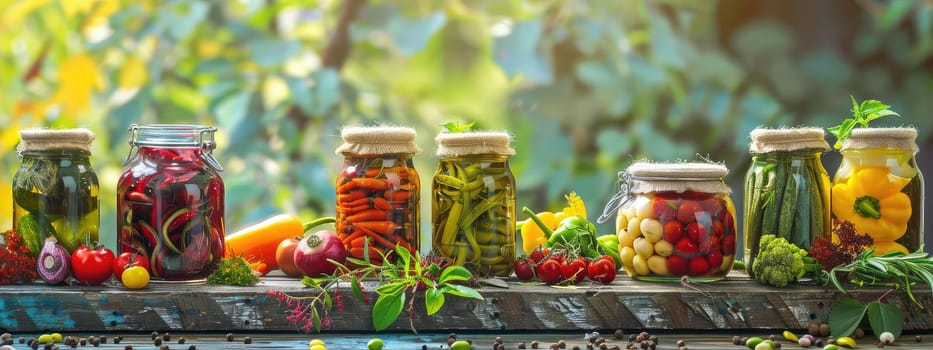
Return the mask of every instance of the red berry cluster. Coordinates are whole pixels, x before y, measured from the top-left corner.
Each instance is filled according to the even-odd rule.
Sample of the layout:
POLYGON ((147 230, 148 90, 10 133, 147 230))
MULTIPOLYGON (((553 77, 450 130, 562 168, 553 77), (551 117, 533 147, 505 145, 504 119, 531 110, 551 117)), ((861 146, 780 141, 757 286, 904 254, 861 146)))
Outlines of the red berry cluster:
POLYGON ((0 285, 32 281, 38 278, 36 270, 37 262, 35 258, 30 256, 28 248, 25 245, 22 236, 14 231, 10 230, 3 233, 2 240, 0 243, 0 285))
POLYGON ((516 277, 523 281, 530 281, 536 278, 542 282, 549 284, 557 284, 561 283, 572 284, 583 282, 587 278, 597 283, 608 284, 614 281, 617 268, 613 259, 605 255, 593 260, 589 260, 583 257, 570 258, 563 252, 552 252, 547 248, 537 248, 527 257, 522 257, 515 261, 514 266, 516 277))
POLYGON ((868 233, 860 234, 856 233, 854 225, 850 222, 845 220, 834 220, 832 230, 833 234, 836 238, 834 243, 833 237, 822 237, 814 240, 808 252, 810 256, 818 260, 825 270, 830 270, 834 267, 851 263, 859 255, 874 244, 873 238, 868 233))

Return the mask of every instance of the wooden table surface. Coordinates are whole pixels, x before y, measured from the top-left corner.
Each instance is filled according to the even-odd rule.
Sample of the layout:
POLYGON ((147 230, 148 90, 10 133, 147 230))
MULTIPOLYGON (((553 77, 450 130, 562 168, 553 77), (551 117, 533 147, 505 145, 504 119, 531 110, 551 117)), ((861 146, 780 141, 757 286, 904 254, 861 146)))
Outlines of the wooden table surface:
MULTIPOLYGON (((634 281, 622 276, 609 286, 585 284, 572 289, 509 282, 509 288, 484 287, 479 290, 486 300, 471 300, 450 296, 441 311, 431 318, 419 312, 411 322, 421 332, 477 331, 494 333, 597 330, 651 330, 680 332, 709 331, 767 331, 789 329, 805 329, 812 321, 825 321, 833 301, 845 296, 833 288, 813 285, 793 285, 780 289, 760 285, 741 274, 734 274, 722 281, 685 286, 675 283, 655 283, 634 281)), ((283 291, 295 295, 304 295, 309 292, 295 279, 272 276, 253 287, 238 287, 189 284, 154 283, 142 290, 131 291, 116 286, 74 287, 37 284, 0 286, 0 328, 12 332, 144 332, 158 331, 211 332, 222 334, 229 332, 294 332, 297 328, 286 320, 290 309, 267 295, 268 291, 283 291)), ((927 286, 919 285, 916 294, 924 308, 912 303, 901 290, 888 296, 906 314, 905 331, 933 332, 933 298, 927 286)), ((352 299, 347 291, 342 312, 333 312, 333 332, 367 332, 372 330, 371 306, 352 299)), ((850 295, 863 301, 875 300, 886 291, 881 288, 861 288, 850 295)), ((406 313, 388 331, 403 332, 411 331, 406 313)), ((423 310, 422 297, 415 302, 415 310, 423 310)), ((364 289, 371 294, 376 286, 374 280, 364 289)))

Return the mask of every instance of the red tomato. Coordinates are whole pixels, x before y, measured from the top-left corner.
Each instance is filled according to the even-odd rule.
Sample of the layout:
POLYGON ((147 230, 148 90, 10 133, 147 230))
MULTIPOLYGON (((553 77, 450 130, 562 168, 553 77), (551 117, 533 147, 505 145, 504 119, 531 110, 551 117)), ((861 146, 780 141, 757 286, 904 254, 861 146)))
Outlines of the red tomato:
POLYGON ((551 254, 548 248, 539 247, 534 249, 528 257, 528 258, 533 265, 536 265, 541 263, 551 254))
POLYGON ((654 217, 662 222, 666 222, 675 218, 677 206, 676 202, 671 200, 665 200, 657 196, 653 202, 654 217))
POLYGON ((667 258, 668 271, 671 275, 676 276, 681 276, 686 274, 688 261, 687 259, 681 256, 677 255, 672 255, 667 258))
POLYGON ((727 235, 722 241, 722 251, 724 255, 730 255, 734 254, 736 247, 736 240, 735 235, 727 235))
POLYGON ((134 266, 141 266, 149 272, 150 270, 150 264, 148 259, 146 259, 144 255, 137 252, 124 252, 117 256, 112 267, 113 274, 122 282, 122 274, 125 269, 134 266))
POLYGON ((514 262, 514 271, 517 278, 522 281, 531 281, 534 277, 534 270, 530 261, 526 258, 520 258, 514 262))
POLYGON ((688 271, 687 271, 690 276, 700 276, 705 274, 709 271, 710 267, 709 262, 705 258, 701 256, 696 256, 698 257, 691 258, 688 263, 688 271))
POLYGON ((583 257, 579 257, 571 260, 565 260, 561 265, 561 275, 564 281, 570 281, 574 284, 582 282, 587 276, 587 270, 588 262, 583 257))
POLYGON ((607 256, 602 256, 588 265, 587 274, 590 280, 604 284, 608 284, 613 282, 616 276, 616 267, 612 258, 607 256))
POLYGON ((687 236, 695 243, 699 243, 706 239, 709 234, 705 226, 702 225, 698 222, 694 222, 689 224, 686 228, 687 236))
POLYGON ((678 221, 674 220, 670 220, 664 224, 664 228, 663 239, 669 243, 674 244, 678 241, 683 237, 683 225, 678 221))
POLYGON ((545 260, 536 266, 534 270, 539 279, 543 282, 549 284, 555 284, 560 282, 562 277, 560 263, 556 259, 550 258, 545 260))
POLYGON ((677 211, 676 216, 677 220, 685 224, 689 224, 696 221, 696 213, 704 210, 701 207, 697 202, 689 200, 684 200, 681 204, 677 211))
POLYGON ((301 238, 300 236, 283 240, 277 245, 275 256, 277 264, 280 270, 287 275, 293 277, 302 277, 302 273, 295 264, 294 257, 294 252, 301 238))
POLYGON ((113 270, 113 266, 116 260, 113 252, 102 245, 92 249, 82 244, 72 253, 71 260, 72 275, 77 279, 79 283, 89 285, 97 285, 102 283, 108 279, 111 275, 113 270))

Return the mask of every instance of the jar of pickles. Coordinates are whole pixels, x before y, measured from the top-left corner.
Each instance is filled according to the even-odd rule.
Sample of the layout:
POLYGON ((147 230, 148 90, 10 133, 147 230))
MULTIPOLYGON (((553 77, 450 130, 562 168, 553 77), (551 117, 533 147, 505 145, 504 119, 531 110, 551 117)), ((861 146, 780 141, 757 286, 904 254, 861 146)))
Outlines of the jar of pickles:
POLYGON ((724 165, 707 163, 665 163, 635 162, 626 171, 618 173, 621 183, 620 190, 609 203, 599 220, 604 220, 616 212, 616 228, 623 267, 629 276, 638 280, 679 282, 684 275, 696 281, 712 281, 722 279, 732 269, 736 247, 735 207, 729 196, 731 189, 722 181, 728 172, 724 165))
POLYGON ((388 126, 360 127, 345 127, 341 132, 344 143, 335 151, 344 157, 344 163, 337 176, 336 185, 336 230, 350 257, 378 264, 382 263, 383 257, 391 257, 396 246, 407 248, 412 254, 420 250, 419 209, 419 199, 420 181, 418 173, 413 165, 412 157, 420 150, 415 143, 416 132, 412 128, 388 126))
POLYGON ((90 163, 91 145, 96 136, 88 129, 50 130, 46 129, 29 129, 20 131, 21 142, 16 149, 23 161, 14 176, 12 185, 14 228, 23 238, 25 244, 34 257, 42 248, 45 238, 53 237, 70 252, 74 250, 82 243, 93 245, 99 241, 99 185, 97 176, 90 163))
POLYGON ((857 234, 869 234, 874 240, 875 255, 882 255, 891 252, 914 252, 923 245, 923 212, 924 186, 922 176, 914 158, 918 148, 915 142, 917 131, 912 128, 854 128, 850 137, 844 140, 841 148, 842 160, 833 180, 832 189, 832 212, 835 219, 852 222, 857 234))
POLYGON ((803 128, 769 129, 759 128, 752 131, 749 151, 752 157, 752 162, 745 176, 744 189, 744 258, 749 275, 758 252, 760 236, 769 234, 783 238, 801 248, 809 249, 814 239, 828 236, 831 230, 830 211, 830 179, 821 161, 821 156, 829 147, 821 128, 803 128))
POLYGON ((220 173, 223 169, 212 153, 216 128, 207 126, 158 124, 160 125, 131 125, 130 152, 123 164, 124 170, 117 185, 117 202, 118 252, 139 252, 150 262, 151 273, 153 280, 180 281, 203 280, 215 270, 224 254, 224 186, 220 173))
POLYGON ((443 133, 437 136, 439 165, 432 182, 432 203, 433 249, 457 266, 464 266, 475 274, 483 276, 498 276, 503 277, 511 275, 515 256, 515 179, 509 168, 509 158, 515 152, 510 146, 511 136, 504 132, 468 132, 464 133, 443 133))

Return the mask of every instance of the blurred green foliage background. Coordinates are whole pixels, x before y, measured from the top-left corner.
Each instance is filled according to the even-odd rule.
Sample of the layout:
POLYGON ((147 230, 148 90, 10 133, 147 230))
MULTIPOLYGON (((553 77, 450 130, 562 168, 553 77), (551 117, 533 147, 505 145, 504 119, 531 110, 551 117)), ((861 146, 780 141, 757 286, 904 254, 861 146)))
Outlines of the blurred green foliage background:
MULTIPOLYGON (((0 0, 0 227, 12 226, 10 182, 20 162, 14 151, 20 129, 31 127, 89 127, 97 133, 92 160, 102 182, 102 237, 114 237, 115 184, 128 149, 130 123, 187 123, 217 125, 220 129, 218 155, 225 168, 228 231, 281 211, 308 217, 333 214, 334 178, 343 158, 334 154, 342 125, 386 123, 416 127, 423 152, 415 158, 425 184, 436 167, 433 139, 445 121, 476 121, 480 128, 511 131, 518 153, 511 164, 519 183, 518 206, 559 209, 564 194, 574 189, 585 199, 592 219, 616 189, 616 173, 640 157, 665 161, 706 158, 727 163, 736 203, 748 161, 748 134, 755 126, 832 126, 848 116, 851 96, 884 100, 903 116, 878 125, 911 125, 920 129, 918 162, 929 175, 933 93, 933 1, 629 0, 238 0, 234 1, 0 0)), ((829 151, 823 159, 832 174, 841 155, 829 151)))

